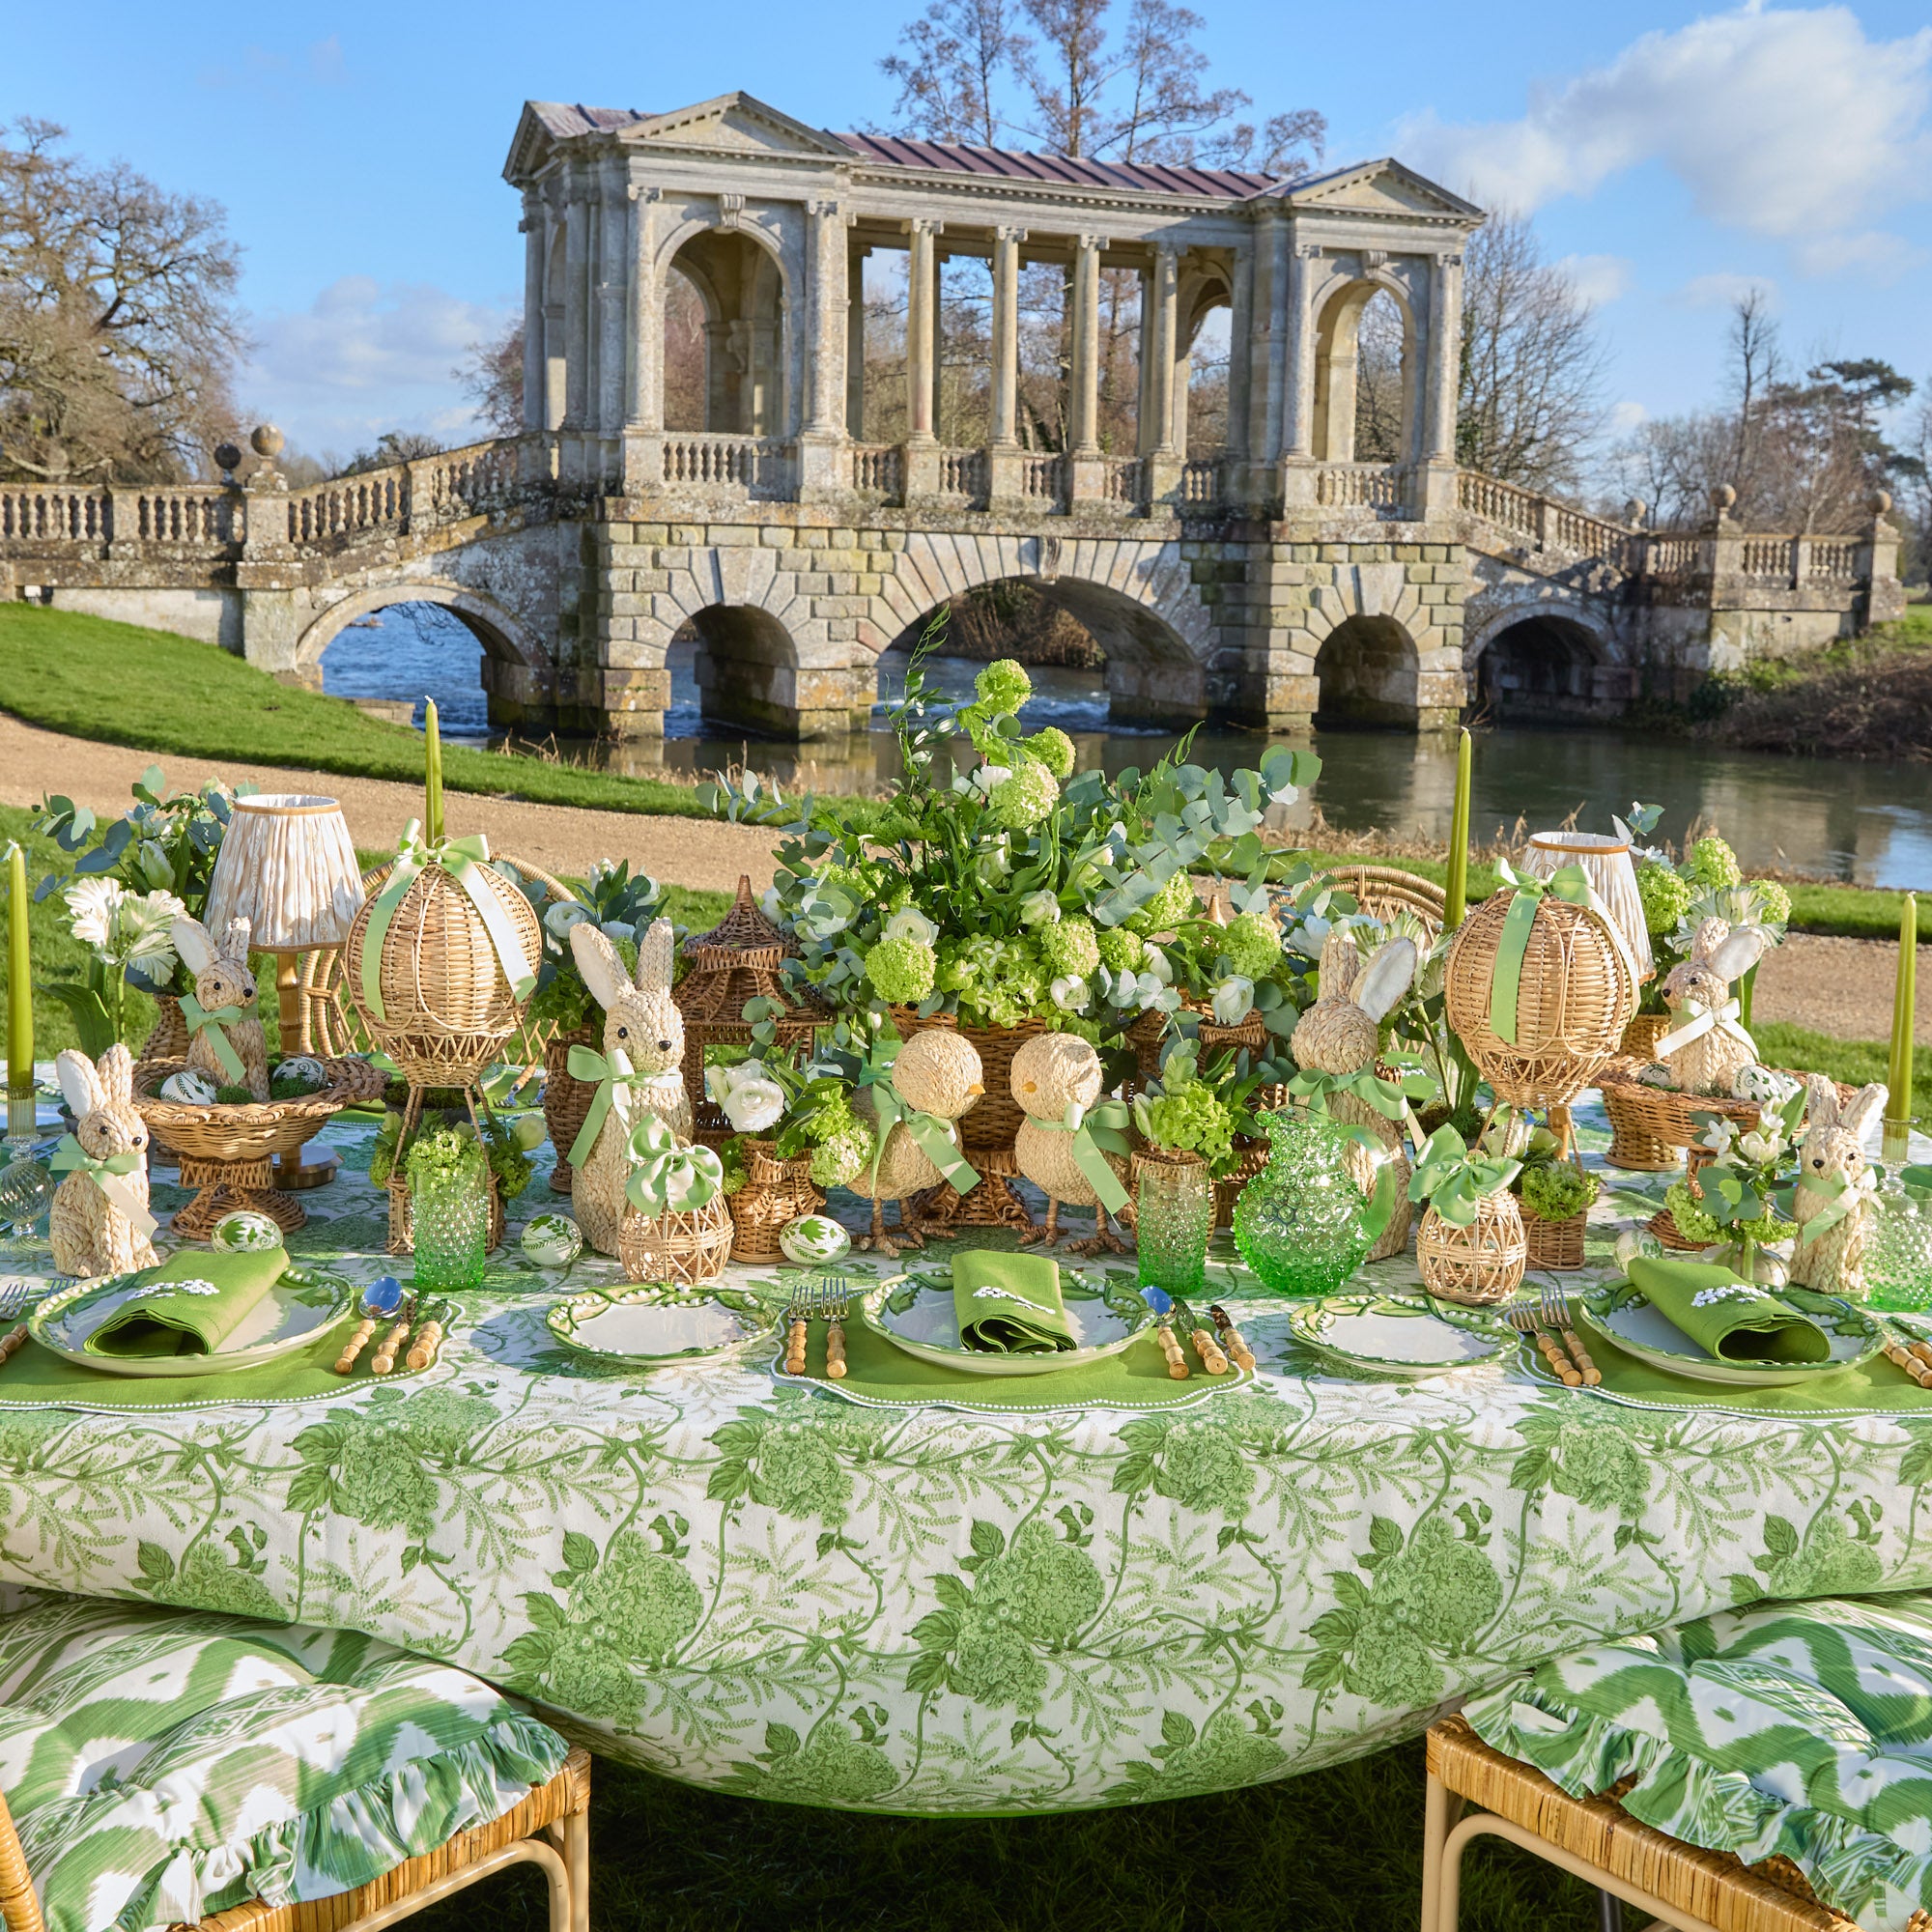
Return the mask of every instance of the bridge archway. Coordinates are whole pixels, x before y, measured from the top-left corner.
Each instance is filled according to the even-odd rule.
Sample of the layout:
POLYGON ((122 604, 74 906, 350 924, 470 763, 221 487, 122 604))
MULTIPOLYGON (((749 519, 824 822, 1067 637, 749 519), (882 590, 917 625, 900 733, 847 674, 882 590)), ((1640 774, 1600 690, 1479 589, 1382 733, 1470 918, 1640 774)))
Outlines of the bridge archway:
POLYGON ((1419 728, 1419 654, 1406 627, 1388 615, 1354 615, 1334 628, 1321 644, 1314 665, 1321 691, 1315 720, 1318 728, 1378 728, 1414 731, 1419 728))
POLYGON ((1609 657, 1606 641, 1591 624, 1574 616, 1537 611, 1500 621, 1478 643, 1475 654, 1476 687, 1480 702, 1500 719, 1589 715, 1598 708, 1600 670, 1609 657))
POLYGON ((1315 455, 1319 461, 1337 464, 1357 461, 1356 440, 1363 348, 1363 317, 1371 302, 1380 296, 1392 302, 1400 320, 1399 378, 1400 420, 1390 437, 1404 461, 1412 456, 1419 419, 1421 361, 1417 322, 1406 289, 1392 276, 1378 272, 1344 283, 1327 298, 1318 313, 1315 334, 1313 414, 1315 455))
MULTIPOLYGON (((753 226, 724 229, 701 227, 674 240, 660 270, 668 288, 671 274, 681 275, 696 291, 704 310, 703 429, 711 434, 781 437, 790 433, 789 369, 791 324, 789 293, 782 258, 753 226)), ((664 381, 668 355, 660 351, 660 383, 664 381)))

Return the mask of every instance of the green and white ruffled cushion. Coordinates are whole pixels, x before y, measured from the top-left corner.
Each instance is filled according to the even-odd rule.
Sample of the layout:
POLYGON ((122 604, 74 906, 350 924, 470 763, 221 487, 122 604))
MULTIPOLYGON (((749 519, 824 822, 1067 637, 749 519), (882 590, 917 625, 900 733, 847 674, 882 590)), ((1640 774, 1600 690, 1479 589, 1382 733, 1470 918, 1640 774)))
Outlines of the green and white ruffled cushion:
POLYGON ((106 1602, 29 1597, 0 1621, 0 1784, 14 1820, 50 1932, 145 1932, 257 1898, 277 1905, 327 1896, 360 1886, 464 1831, 497 1818, 560 1770, 568 1747, 560 1737, 475 1678, 361 1634, 106 1602))
POLYGON ((1907 1594, 1874 1599, 1824 1600, 1716 1614, 1654 1635, 1580 1650, 1543 1665, 1524 1683, 1472 1701, 1463 1714, 1485 1743, 1540 1770, 1574 1797, 1591 1796, 1627 1777, 1636 1781, 1621 1802, 1633 1817, 1701 1848, 1733 1852, 1749 1863, 1780 1853, 1799 1866, 1820 1899, 1872 1932, 1896 1932, 1932 1895, 1932 1596, 1907 1594))

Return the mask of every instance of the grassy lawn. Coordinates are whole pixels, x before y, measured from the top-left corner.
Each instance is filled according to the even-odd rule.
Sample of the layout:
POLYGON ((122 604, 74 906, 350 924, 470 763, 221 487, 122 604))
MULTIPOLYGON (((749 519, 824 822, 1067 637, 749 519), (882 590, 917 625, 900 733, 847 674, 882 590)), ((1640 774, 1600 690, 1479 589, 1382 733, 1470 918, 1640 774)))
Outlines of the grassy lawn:
MULTIPOLYGON (((593 1924, 621 1932, 1412 1932, 1419 1914, 1423 1785, 1421 1746, 1409 1743, 1356 1762, 1247 1791, 1139 1807, 1036 1819, 957 1822, 896 1820, 784 1807, 704 1793, 600 1759, 592 1782, 593 1924)), ((1597 1924, 1594 1891, 1525 1854, 1487 1839, 1466 1859, 1460 1922, 1464 1932, 1583 1932, 1597 1924)), ((535 1874, 493 1880, 421 1916, 424 1932, 537 1932, 546 1922, 535 1874)))

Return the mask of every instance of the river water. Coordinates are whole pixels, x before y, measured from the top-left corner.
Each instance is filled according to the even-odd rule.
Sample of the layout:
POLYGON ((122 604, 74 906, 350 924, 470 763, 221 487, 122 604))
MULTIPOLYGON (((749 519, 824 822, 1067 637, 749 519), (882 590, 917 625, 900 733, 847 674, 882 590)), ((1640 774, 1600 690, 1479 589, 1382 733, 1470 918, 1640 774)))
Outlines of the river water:
MULTIPOLYGON (((1608 729, 1510 727, 1479 731, 1475 743, 1472 815, 1479 838, 1524 817, 1533 829, 1557 823, 1580 807, 1579 826, 1603 831, 1636 799, 1665 807, 1659 835, 1680 844, 1692 823, 1722 831, 1747 867, 1776 865, 1867 885, 1932 889, 1932 767, 1782 757, 1608 729)), ((413 720, 420 727, 425 694, 438 701, 442 730, 452 741, 486 742, 490 736, 479 674, 481 648, 460 620, 435 606, 393 606, 374 624, 347 628, 323 659, 324 689, 346 697, 414 701, 413 720)), ((1339 833, 1385 830, 1441 839, 1447 836, 1454 773, 1453 745, 1395 732, 1322 732, 1316 739, 1324 766, 1309 799, 1291 811, 1290 824, 1308 824, 1311 803, 1339 833)), ((794 747, 704 735, 690 662, 675 659, 663 747, 558 746, 564 757, 646 774, 688 774, 746 760, 788 785, 799 781, 826 791, 870 788, 889 781, 896 759, 877 715, 874 731, 828 760, 825 746, 794 747)), ((1036 693, 1021 721, 1033 729, 1055 724, 1074 738, 1081 767, 1145 768, 1169 749, 1171 736, 1111 729, 1099 674, 1046 667, 1032 670, 1036 693)), ((1255 762, 1264 742, 1256 735, 1205 729, 1195 739, 1194 759, 1226 770, 1255 762)), ((929 667, 929 686, 948 697, 969 697, 977 664, 939 659, 929 667)), ((889 691, 903 674, 903 661, 889 653, 881 668, 889 691)))

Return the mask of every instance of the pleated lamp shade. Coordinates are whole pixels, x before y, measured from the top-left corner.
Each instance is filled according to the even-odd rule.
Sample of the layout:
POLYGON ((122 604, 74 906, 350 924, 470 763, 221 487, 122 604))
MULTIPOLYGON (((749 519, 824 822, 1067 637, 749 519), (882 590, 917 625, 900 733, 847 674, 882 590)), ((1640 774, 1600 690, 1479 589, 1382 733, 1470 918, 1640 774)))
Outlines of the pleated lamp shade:
POLYGON ((1532 834, 1526 849, 1524 869, 1546 879, 1572 863, 1581 867, 1629 947, 1640 981, 1654 977, 1655 965, 1629 841, 1614 836, 1559 831, 1532 834))
POLYGON ((290 794, 258 794, 236 798, 211 884, 204 923, 217 941, 232 918, 246 917, 251 923, 250 949, 263 952, 294 952, 341 944, 364 897, 355 849, 339 805, 333 798, 290 794))

